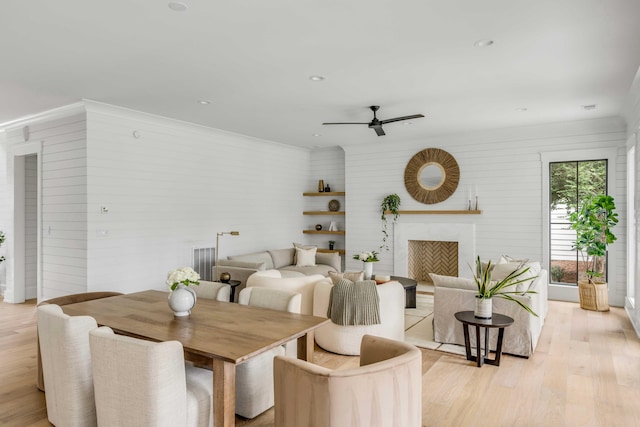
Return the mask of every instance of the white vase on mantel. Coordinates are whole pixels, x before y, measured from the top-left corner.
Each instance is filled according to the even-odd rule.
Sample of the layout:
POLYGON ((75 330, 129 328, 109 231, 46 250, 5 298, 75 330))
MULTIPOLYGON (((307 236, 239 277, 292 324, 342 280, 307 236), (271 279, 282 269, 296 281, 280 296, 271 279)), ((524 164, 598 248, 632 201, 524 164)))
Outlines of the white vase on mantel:
POLYGON ((169 294, 168 301, 169 306, 173 311, 175 317, 182 317, 190 315, 191 311, 195 305, 197 299, 194 291, 183 284, 179 284, 176 289, 169 294))
POLYGON ((474 317, 482 319, 492 319, 492 298, 482 298, 478 295, 476 295, 474 311, 474 317))
POLYGON ((373 266, 374 262, 363 262, 364 266, 364 279, 367 280, 371 280, 371 278, 373 274, 373 266))

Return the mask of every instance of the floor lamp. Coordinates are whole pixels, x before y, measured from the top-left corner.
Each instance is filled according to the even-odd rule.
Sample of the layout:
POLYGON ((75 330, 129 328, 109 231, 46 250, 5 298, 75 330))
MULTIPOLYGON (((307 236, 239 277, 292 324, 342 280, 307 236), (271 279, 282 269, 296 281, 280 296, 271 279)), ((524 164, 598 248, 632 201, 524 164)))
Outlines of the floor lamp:
POLYGON ((238 231, 231 231, 229 232, 218 232, 216 236, 216 246, 215 250, 216 254, 215 264, 216 270, 216 274, 215 281, 218 281, 220 277, 219 274, 219 265, 218 267, 219 261, 219 237, 226 234, 237 236, 240 234, 238 231))

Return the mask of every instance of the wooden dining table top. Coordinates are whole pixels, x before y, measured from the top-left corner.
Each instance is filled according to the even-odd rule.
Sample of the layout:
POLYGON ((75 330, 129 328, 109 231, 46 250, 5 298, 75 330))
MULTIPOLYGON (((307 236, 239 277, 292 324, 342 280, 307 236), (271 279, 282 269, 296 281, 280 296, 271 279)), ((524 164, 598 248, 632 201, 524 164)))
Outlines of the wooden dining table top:
POLYGON ((160 342, 174 340, 180 341, 186 352, 202 356, 209 359, 218 359, 235 364, 239 364, 254 356, 284 343, 303 336, 322 324, 329 322, 326 318, 243 305, 200 298, 188 317, 175 317, 167 302, 169 293, 153 290, 149 290, 101 299, 66 305, 61 308, 68 316, 88 315, 96 319, 98 324, 108 326, 118 333, 160 342))

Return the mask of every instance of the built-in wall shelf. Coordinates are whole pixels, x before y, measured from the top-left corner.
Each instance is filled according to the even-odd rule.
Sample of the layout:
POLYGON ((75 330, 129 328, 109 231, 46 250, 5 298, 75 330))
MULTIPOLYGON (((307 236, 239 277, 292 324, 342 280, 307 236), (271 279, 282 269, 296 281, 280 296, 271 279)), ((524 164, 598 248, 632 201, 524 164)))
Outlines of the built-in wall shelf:
POLYGON ((317 252, 324 253, 338 253, 342 255, 346 254, 345 253, 345 250, 341 249, 335 249, 333 250, 329 249, 325 249, 319 248, 318 247, 317 252))
MULTIPOLYGON (((426 214, 459 214, 478 215, 482 213, 482 210, 400 210, 399 213, 404 215, 409 214, 421 215, 426 214)), ((385 211, 385 214, 392 214, 392 211, 385 211)))
POLYGON ((305 234, 325 234, 340 235, 344 235, 345 231, 344 230, 340 231, 317 230, 303 230, 304 235, 305 234))
POLYGON ((309 196, 313 197, 322 196, 345 196, 345 192, 305 192, 304 191, 303 196, 309 196))
POLYGON ((306 211, 302 213, 305 215, 340 215, 344 216, 346 212, 342 211, 306 211))

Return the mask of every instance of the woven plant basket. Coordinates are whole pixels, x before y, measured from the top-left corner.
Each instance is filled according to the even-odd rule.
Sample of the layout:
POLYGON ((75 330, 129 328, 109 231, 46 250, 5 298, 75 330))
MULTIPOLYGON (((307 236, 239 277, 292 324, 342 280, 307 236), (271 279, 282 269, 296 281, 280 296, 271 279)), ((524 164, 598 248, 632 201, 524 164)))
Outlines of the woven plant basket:
POLYGON ((608 300, 608 287, 607 283, 590 283, 587 281, 578 281, 579 291, 580 307, 587 310, 598 311, 610 311, 608 300))

